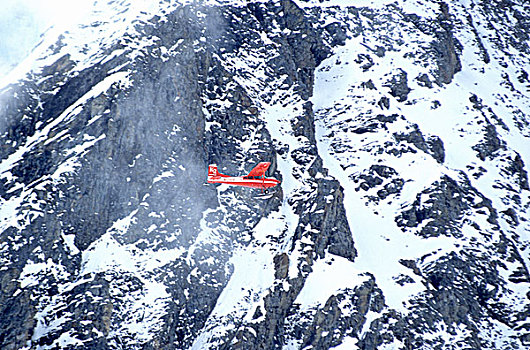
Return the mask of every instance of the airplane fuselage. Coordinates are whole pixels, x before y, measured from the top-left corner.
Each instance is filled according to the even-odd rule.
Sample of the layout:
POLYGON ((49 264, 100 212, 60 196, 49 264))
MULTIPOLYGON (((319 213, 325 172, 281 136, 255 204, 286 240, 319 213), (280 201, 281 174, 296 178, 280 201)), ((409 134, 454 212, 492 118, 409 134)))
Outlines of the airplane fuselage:
POLYGON ((279 180, 272 178, 253 176, 234 177, 228 176, 216 176, 214 177, 208 177, 208 183, 215 183, 224 184, 254 188, 266 189, 271 188, 279 184, 280 182, 279 180))
POLYGON ((253 188, 257 188, 267 193, 268 189, 277 185, 281 182, 274 178, 269 178, 265 176, 265 173, 271 164, 270 162, 261 162, 245 176, 230 176, 219 173, 215 164, 209 164, 207 182, 214 184, 223 184, 253 188))

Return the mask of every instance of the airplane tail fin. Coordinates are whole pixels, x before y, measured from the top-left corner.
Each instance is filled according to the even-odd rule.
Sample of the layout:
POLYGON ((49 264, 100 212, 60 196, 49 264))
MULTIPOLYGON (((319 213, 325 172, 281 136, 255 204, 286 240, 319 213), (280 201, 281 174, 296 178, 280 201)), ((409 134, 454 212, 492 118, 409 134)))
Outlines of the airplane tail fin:
POLYGON ((218 170, 217 169, 217 165, 213 164, 211 165, 209 165, 208 172, 208 177, 214 177, 219 176, 218 170))

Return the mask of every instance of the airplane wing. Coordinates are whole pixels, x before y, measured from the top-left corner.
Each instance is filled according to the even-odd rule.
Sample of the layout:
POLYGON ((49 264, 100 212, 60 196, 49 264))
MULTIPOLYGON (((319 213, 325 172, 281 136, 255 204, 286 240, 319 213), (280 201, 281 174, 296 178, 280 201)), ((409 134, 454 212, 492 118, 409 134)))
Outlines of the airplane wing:
POLYGON ((260 162, 257 166, 252 169, 247 176, 262 176, 266 172, 269 167, 271 163, 269 162, 260 162))

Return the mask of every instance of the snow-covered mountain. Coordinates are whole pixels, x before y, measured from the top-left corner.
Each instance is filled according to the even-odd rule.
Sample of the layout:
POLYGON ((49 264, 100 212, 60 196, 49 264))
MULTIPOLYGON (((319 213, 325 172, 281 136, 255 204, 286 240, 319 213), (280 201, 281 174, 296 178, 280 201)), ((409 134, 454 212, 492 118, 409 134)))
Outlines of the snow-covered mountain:
POLYGON ((91 14, 66 30, 49 30, 32 54, 3 80, 0 95, 0 345, 1 349, 526 349, 530 344, 530 192, 527 171, 530 158, 530 5, 522 0, 478 1, 356 0, 186 1, 98 0, 91 14), (244 174, 260 161, 272 161, 269 173, 283 182, 270 199, 256 198, 256 190, 206 184, 207 165, 215 162, 224 174, 244 174))

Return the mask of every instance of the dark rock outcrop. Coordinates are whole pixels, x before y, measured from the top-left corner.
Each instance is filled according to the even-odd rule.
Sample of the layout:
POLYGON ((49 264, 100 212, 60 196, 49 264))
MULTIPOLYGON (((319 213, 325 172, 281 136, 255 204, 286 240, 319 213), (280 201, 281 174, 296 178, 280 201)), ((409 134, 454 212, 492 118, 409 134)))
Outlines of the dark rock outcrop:
MULTIPOLYGON (((465 221, 465 214, 472 211, 486 216, 487 222, 495 227, 498 225, 497 220, 497 214, 490 201, 470 185, 469 181, 465 177, 457 181, 447 176, 443 176, 440 180, 435 182, 432 187, 423 191, 416 196, 416 200, 410 205, 410 208, 405 208, 396 218, 396 222, 404 231, 408 228, 413 228, 422 227, 415 233, 423 237, 435 237, 441 235, 459 236, 462 235, 462 226, 465 221)), ((477 225, 475 222, 471 225, 477 225)))

